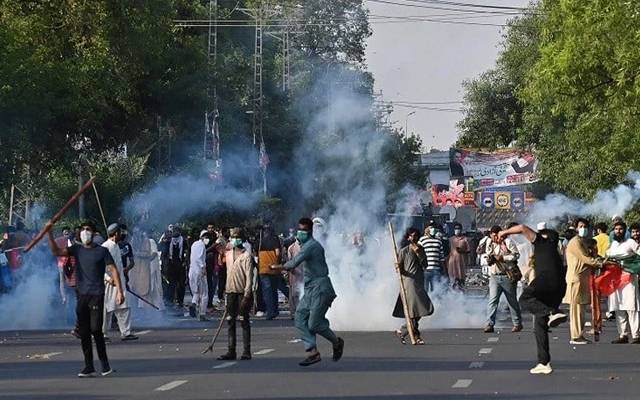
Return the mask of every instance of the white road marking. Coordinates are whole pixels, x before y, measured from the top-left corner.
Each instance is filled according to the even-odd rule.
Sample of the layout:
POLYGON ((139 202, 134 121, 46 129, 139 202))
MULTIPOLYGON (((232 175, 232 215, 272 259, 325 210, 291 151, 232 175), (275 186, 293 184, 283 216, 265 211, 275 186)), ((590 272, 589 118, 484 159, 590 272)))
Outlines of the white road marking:
POLYGON ((467 388, 471 385, 472 381, 471 379, 460 379, 456 381, 456 382, 453 386, 452 384, 452 388, 467 388))
POLYGON ((252 353, 255 355, 265 355, 275 351, 275 349, 265 349, 252 353))
POLYGON ((52 353, 39 354, 35 354, 27 358, 34 359, 43 359, 47 360, 54 356, 59 355, 64 353, 61 352, 50 352, 52 353))
POLYGON ((295 339, 288 341, 288 343, 298 343, 302 341, 301 339, 295 339))
POLYGON ((145 331, 135 332, 136 335, 145 335, 153 331, 151 330, 143 330, 145 331))
POLYGON ((484 366, 484 362, 480 362, 482 361, 478 362, 471 362, 468 368, 471 369, 479 369, 483 367, 484 366))
POLYGON ((229 367, 234 365, 238 363, 234 361, 229 361, 231 362, 226 362, 213 367, 213 369, 221 369, 229 367))
POLYGON ((487 339, 487 343, 488 342, 494 343, 499 341, 499 337, 490 337, 487 339))
POLYGON ((188 382, 187 380, 178 380, 176 381, 172 381, 153 390, 155 391, 167 391, 171 390, 188 382))
POLYGON ((492 352, 492 348, 483 348, 479 350, 479 354, 490 354, 492 352))

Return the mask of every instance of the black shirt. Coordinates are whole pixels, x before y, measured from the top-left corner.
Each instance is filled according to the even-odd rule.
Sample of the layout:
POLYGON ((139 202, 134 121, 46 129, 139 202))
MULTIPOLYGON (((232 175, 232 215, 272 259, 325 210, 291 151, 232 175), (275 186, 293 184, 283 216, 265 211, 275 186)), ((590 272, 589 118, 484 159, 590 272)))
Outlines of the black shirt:
POLYGON ((558 233, 552 230, 545 230, 546 238, 538 231, 535 241, 533 242, 534 250, 534 263, 535 279, 531 282, 530 286, 534 291, 536 297, 551 307, 556 308, 558 307, 565 293, 566 287, 566 283, 565 278, 566 270, 563 265, 561 256, 558 251, 558 233))
POLYGON ((77 261, 77 289, 79 294, 84 295, 103 295, 105 290, 104 277, 106 266, 115 264, 113 259, 108 249, 104 247, 95 245, 89 248, 75 244, 68 248, 69 255, 75 257, 77 261))
POLYGON ((271 232, 265 231, 261 240, 260 247, 259 251, 273 251, 281 247, 280 240, 276 235, 271 232))

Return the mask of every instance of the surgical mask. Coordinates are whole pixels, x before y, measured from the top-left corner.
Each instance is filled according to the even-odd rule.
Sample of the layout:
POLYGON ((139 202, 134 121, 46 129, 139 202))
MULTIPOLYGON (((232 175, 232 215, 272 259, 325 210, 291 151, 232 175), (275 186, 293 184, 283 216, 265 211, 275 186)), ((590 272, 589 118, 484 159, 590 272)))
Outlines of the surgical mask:
POLYGON ((580 227, 579 229, 578 227, 578 236, 579 236, 583 238, 587 237, 588 233, 588 228, 584 227, 580 227))
POLYGON ((203 241, 206 247, 210 242, 210 239, 206 238, 204 239, 203 240, 203 241))
POLYGON ((80 236, 81 240, 83 244, 88 245, 92 243, 93 235, 94 234, 90 231, 83 230, 85 231, 81 231, 80 236))
POLYGON ((435 236, 436 232, 436 229, 434 228, 430 228, 429 231, 429 235, 431 236, 435 236))
POLYGON ((242 239, 238 238, 231 238, 231 244, 235 247, 242 247, 243 241, 242 243, 242 239))
POLYGON ((461 234, 461 230, 459 229, 455 229, 454 232, 455 235, 458 236, 461 234))
POLYGON ((310 236, 309 233, 310 232, 299 230, 298 230, 296 234, 296 238, 299 242, 303 244, 308 241, 310 236))

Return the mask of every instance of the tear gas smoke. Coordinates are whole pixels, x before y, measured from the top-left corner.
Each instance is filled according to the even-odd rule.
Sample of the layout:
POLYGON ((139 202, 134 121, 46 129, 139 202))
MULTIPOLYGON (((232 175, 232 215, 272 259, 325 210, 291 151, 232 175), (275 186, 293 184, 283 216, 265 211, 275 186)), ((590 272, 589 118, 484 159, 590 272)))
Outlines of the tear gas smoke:
POLYGON ((534 228, 538 222, 546 221, 550 228, 558 225, 562 221, 563 217, 574 215, 579 216, 605 216, 612 217, 616 215, 622 216, 634 206, 640 198, 640 172, 632 171, 627 174, 628 184, 621 184, 612 189, 598 191, 592 200, 588 202, 570 198, 564 195, 555 193, 549 195, 542 201, 536 203, 530 212, 526 223, 534 228))

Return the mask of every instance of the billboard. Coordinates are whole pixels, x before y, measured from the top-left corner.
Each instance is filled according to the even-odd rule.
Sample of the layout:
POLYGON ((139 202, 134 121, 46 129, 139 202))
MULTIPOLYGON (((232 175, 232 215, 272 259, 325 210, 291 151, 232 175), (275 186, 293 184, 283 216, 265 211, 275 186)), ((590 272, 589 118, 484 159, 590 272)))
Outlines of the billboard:
POLYGON ((478 152, 462 149, 450 149, 450 169, 452 177, 466 177, 473 178, 474 183, 481 189, 493 187, 501 187, 526 184, 538 181, 538 161, 532 153, 513 149, 505 149, 494 152, 478 152))

